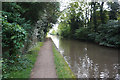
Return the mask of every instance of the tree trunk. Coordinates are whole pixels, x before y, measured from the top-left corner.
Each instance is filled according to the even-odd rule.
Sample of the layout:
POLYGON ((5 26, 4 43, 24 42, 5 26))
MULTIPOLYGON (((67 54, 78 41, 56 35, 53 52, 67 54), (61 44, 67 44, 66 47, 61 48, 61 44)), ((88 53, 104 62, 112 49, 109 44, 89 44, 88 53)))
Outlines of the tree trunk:
POLYGON ((95 32, 97 31, 96 27, 97 29, 96 25, 97 26, 96 13, 96 2, 93 2, 93 18, 94 28, 95 32))
POLYGON ((100 13, 101 23, 104 24, 105 23, 104 18, 103 8, 104 2, 102 2, 102 4, 100 6, 100 13))

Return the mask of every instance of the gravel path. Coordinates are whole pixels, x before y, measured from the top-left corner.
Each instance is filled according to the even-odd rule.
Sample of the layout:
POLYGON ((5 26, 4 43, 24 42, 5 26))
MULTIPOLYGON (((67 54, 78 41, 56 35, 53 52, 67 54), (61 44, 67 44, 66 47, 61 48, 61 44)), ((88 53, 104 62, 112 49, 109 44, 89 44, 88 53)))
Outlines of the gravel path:
POLYGON ((33 69, 32 68, 31 78, 57 78, 55 67, 54 62, 54 58, 52 48, 52 42, 50 38, 49 39, 47 38, 45 42, 44 43, 44 44, 40 49, 36 62, 33 69))

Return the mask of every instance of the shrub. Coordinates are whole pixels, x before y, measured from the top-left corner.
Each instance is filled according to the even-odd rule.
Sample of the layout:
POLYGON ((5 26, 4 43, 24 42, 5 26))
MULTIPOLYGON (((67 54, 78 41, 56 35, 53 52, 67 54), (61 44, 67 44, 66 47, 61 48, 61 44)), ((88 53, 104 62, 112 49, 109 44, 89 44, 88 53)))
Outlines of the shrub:
POLYGON ((14 23, 8 23, 8 22, 4 20, 3 23, 2 34, 3 35, 2 38, 3 36, 2 43, 3 52, 5 48, 5 52, 2 53, 4 54, 3 57, 7 55, 5 54, 3 53, 9 53, 8 57, 9 56, 15 55, 19 53, 19 49, 22 47, 24 47, 24 44, 23 46, 26 36, 26 32, 23 28, 18 25, 14 23))
POLYGON ((86 39, 88 39, 88 35, 89 31, 87 28, 82 27, 78 29, 76 29, 74 36, 75 34, 76 39, 88 40, 86 39))
POLYGON ((63 27, 60 32, 60 35, 65 38, 67 38, 71 37, 70 32, 70 27, 68 25, 67 27, 63 27))
POLYGON ((9 72, 15 70, 19 70, 23 68, 26 68, 27 67, 26 64, 29 64, 29 60, 25 59, 27 58, 22 57, 20 50, 20 48, 24 47, 24 43, 26 38, 26 32, 22 27, 15 23, 9 23, 5 20, 3 18, 2 27, 2 41, 3 57, 3 64, 2 66, 3 70, 2 68, 3 73, 3 77, 6 78, 8 77, 9 72), (23 67, 20 67, 21 66, 23 67))
POLYGON ((109 20, 107 24, 103 24, 99 26, 98 27, 98 31, 96 35, 95 40, 97 42, 101 45, 103 45, 113 47, 119 47, 120 45, 120 34, 119 36, 120 30, 120 23, 118 21, 114 20, 109 20))
POLYGON ((3 76, 1 77, 6 78, 8 78, 10 74, 12 71, 17 72, 15 71, 20 71, 29 67, 33 65, 30 65, 33 63, 27 58, 23 55, 18 55, 14 57, 16 57, 16 60, 3 59, 2 68, 2 72, 3 76))
POLYGON ((40 49, 40 47, 44 44, 42 42, 38 42, 37 44, 32 47, 28 50, 28 54, 14 56, 17 58, 14 60, 5 59, 1 60, 3 62, 2 67, 3 74, 2 72, 3 75, 3 78, 29 78, 30 76, 30 74, 36 60, 37 55, 38 57, 38 53, 40 49))

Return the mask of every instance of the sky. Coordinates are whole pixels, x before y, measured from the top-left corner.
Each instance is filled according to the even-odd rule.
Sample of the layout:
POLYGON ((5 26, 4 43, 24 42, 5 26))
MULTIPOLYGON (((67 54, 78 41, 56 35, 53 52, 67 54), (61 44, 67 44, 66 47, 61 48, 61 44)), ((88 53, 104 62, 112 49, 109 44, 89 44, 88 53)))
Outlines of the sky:
POLYGON ((70 2, 72 1, 70 0, 60 0, 60 11, 64 10, 69 3, 70 2))

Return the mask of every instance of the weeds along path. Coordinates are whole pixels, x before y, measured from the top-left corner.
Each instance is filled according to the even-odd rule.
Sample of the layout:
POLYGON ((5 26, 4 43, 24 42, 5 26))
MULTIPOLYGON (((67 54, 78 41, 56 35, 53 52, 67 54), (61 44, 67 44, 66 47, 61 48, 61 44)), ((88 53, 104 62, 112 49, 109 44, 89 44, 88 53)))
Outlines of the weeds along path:
POLYGON ((38 56, 33 69, 32 70, 31 74, 31 78, 57 78, 55 67, 54 62, 54 58, 52 48, 52 43, 51 39, 46 39, 46 40, 43 45, 40 49, 39 54, 38 52, 38 56))

